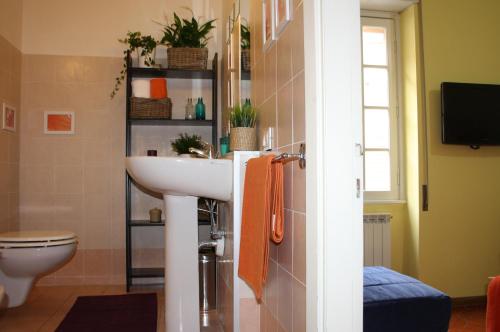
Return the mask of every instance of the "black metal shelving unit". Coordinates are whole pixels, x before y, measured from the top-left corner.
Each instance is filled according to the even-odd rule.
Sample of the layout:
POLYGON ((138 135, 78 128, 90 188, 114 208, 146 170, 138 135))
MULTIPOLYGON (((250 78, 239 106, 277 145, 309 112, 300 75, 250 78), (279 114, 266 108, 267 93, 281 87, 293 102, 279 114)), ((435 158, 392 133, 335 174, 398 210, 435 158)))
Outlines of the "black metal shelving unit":
MULTIPOLYGON (((126 96, 127 100, 126 105, 126 156, 131 156, 132 126, 138 125, 143 126, 189 126, 196 127, 203 126, 212 128, 212 144, 217 145, 217 127, 218 121, 217 117, 218 81, 218 56, 216 52, 212 62, 212 69, 202 70, 188 70, 153 68, 133 68, 130 56, 128 58, 128 67, 126 81, 126 96), (135 119, 130 117, 130 99, 132 95, 132 88, 131 83, 133 78, 153 78, 156 77, 195 80, 202 79, 212 81, 212 120, 156 119, 135 119)), ((148 268, 134 268, 132 265, 132 229, 139 227, 163 227, 166 223, 151 223, 147 220, 132 220, 131 213, 131 191, 134 184, 130 176, 126 173, 126 279, 127 293, 133 285, 134 278, 155 278, 164 277, 164 268, 160 267, 148 268)), ((205 224, 208 222, 199 220, 199 224, 205 224)), ((177 102, 173 99, 173 103, 177 102)))

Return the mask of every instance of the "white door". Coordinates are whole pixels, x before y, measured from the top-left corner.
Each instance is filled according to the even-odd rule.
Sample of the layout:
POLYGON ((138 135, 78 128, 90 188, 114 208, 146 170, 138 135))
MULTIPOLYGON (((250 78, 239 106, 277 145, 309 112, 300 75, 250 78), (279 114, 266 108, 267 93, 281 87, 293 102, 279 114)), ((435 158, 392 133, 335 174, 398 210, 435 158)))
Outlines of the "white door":
POLYGON ((360 5, 358 0, 304 0, 306 105, 307 181, 307 331, 361 332, 363 311, 363 269, 362 177, 361 134, 361 86, 360 5))

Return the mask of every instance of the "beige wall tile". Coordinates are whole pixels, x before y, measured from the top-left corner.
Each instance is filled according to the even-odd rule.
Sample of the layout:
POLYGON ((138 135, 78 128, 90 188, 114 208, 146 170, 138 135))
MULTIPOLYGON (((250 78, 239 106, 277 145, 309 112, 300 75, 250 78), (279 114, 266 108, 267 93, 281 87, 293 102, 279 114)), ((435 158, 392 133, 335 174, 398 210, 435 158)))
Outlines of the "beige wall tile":
POLYGON ((65 165, 81 165, 83 161, 83 143, 82 139, 65 137, 63 138, 59 138, 54 140, 52 144, 53 154, 53 163, 60 166, 65 165))
POLYGON ((300 281, 306 285, 306 232, 305 215, 301 213, 294 213, 293 227, 294 231, 293 238, 294 238, 293 249, 293 275, 300 281))
POLYGON ((293 332, 306 332, 306 289, 304 285, 299 282, 295 279, 293 281, 293 332))
POLYGON ((278 267, 278 285, 279 283, 278 292, 278 315, 277 317, 280 324, 283 327, 284 331, 292 331, 293 325, 293 302, 292 293, 293 289, 292 278, 293 278, 287 271, 280 267, 278 267))
POLYGON ((264 78, 265 94, 266 99, 276 92, 277 82, 276 71, 277 73, 277 50, 276 43, 271 46, 271 48, 266 51, 265 56, 265 74, 264 78))
POLYGON ((4 163, 8 162, 9 154, 9 136, 7 133, 1 132, 0 133, 0 163, 4 163))
POLYGON ((35 193, 52 193, 54 190, 54 176, 52 168, 48 166, 22 166, 20 170, 20 187, 21 191, 35 193))
POLYGON ((283 147, 292 144, 293 138, 293 113, 292 102, 293 100, 292 85, 290 81, 289 83, 283 86, 278 92, 277 112, 278 116, 278 131, 277 136, 278 140, 277 144, 279 147, 283 147))
POLYGON ((292 274, 293 270, 294 252, 293 254, 294 246, 294 238, 293 234, 294 230, 293 224, 293 212, 290 210, 285 210, 284 217, 285 215, 284 233, 284 237, 282 243, 278 247, 278 264, 284 269, 292 274))
MULTIPOLYGON (((84 200, 85 218, 87 221, 92 220, 107 220, 111 219, 111 193, 101 193, 99 194, 85 195, 84 200)), ((98 229, 95 230, 98 231, 98 229)))
POLYGON ((95 194, 111 194, 111 185, 112 181, 111 174, 111 168, 104 166, 86 166, 84 169, 84 191, 86 195, 95 194))
POLYGON ((111 164, 111 139, 84 139, 84 160, 85 164, 111 164))
MULTIPOLYGON (((44 165, 48 166, 52 164, 53 156, 54 151, 52 147, 52 142, 50 138, 30 137, 26 137, 22 136, 22 145, 21 148, 22 152, 21 159, 21 165, 31 166, 40 165, 44 165)), ((42 128, 43 126, 43 116, 40 114, 30 113, 27 117, 36 116, 40 116, 42 120, 42 128)))
POLYGON ((277 316, 278 304, 278 288, 279 284, 278 277, 278 267, 277 263, 273 260, 269 260, 268 271, 267 279, 265 287, 265 293, 264 300, 265 304, 269 310, 272 315, 277 316))
POLYGON ((54 199, 52 195, 44 193, 35 193, 22 191, 20 199, 20 209, 21 229, 26 230, 32 228, 36 230, 44 229, 44 227, 48 227, 45 229, 51 229, 54 215, 53 210, 54 199))
POLYGON ((242 315, 240 319, 240 332, 260 332, 260 307, 254 299, 240 299, 240 310, 246 314, 242 315))
POLYGON ((294 13, 294 18, 291 24, 292 28, 292 35, 294 36, 292 39, 292 53, 293 75, 294 75, 303 70, 304 66, 304 26, 303 11, 303 7, 301 4, 294 13))
MULTIPOLYGON (((262 106, 258 115, 258 121, 259 119, 258 127, 259 125, 258 132, 258 141, 259 145, 262 143, 261 139, 265 133, 268 127, 273 128, 276 134, 276 127, 277 129, 276 122, 277 115, 276 104, 276 95, 274 95, 269 98, 266 101, 262 106)), ((276 138, 273 143, 273 148, 277 147, 276 138)))
POLYGON ((277 88, 279 89, 283 87, 292 77, 292 40, 295 36, 292 35, 292 29, 288 28, 283 31, 279 37, 277 44, 277 88))
POLYGON ((83 194, 83 168, 80 166, 54 166, 54 187, 55 193, 60 194, 83 194))
MULTIPOLYGON (((306 209, 306 170, 299 167, 294 167, 293 170, 293 210, 305 213, 306 209)), ((294 144, 293 148, 295 153, 298 153, 300 146, 299 144, 294 144)))
MULTIPOLYGON (((9 151, 8 158, 8 162, 11 163, 19 164, 20 158, 20 136, 17 132, 17 134, 9 134, 8 137, 8 145, 9 151)), ((18 121, 20 121, 20 112, 18 115, 18 121)), ((20 128, 19 124, 17 128, 20 128)))
POLYGON ((304 76, 304 72, 302 71, 294 78, 293 83, 293 138, 294 142, 301 142, 305 141, 305 95, 304 76))
POLYGON ((84 250, 84 262, 85 276, 90 277, 109 277, 112 272, 112 253, 108 250, 84 250))

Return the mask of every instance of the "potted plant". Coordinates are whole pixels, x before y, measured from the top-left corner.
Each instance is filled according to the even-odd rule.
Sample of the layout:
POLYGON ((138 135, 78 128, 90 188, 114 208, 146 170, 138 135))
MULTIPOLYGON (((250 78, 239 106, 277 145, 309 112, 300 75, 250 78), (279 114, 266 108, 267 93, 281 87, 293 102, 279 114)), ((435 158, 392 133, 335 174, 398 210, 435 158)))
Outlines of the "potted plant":
POLYGON ((250 71, 250 31, 248 26, 242 23, 241 26, 241 60, 242 70, 245 71, 250 71))
POLYGON ((163 33, 164 33, 161 43, 168 46, 167 53, 168 68, 189 69, 207 69, 208 50, 206 46, 209 39, 209 33, 215 27, 212 23, 216 20, 211 20, 201 24, 192 16, 191 20, 185 19, 181 19, 174 11, 174 21, 170 24, 164 25, 163 33))
POLYGON ((234 151, 251 151, 256 149, 256 120, 257 114, 256 109, 252 106, 248 100, 243 106, 235 105, 230 114, 230 123, 231 127, 230 134, 230 148, 234 151))
POLYGON ((194 134, 190 135, 186 133, 180 134, 178 138, 171 143, 172 148, 179 156, 186 157, 191 157, 191 153, 189 152, 189 148, 203 149, 204 145, 202 141, 200 136, 194 134))
POLYGON ((119 90, 127 72, 128 62, 127 64, 129 54, 136 54, 137 62, 137 66, 142 67, 150 67, 155 65, 155 57, 156 47, 158 43, 154 38, 149 35, 143 36, 142 37, 141 32, 131 32, 129 31, 124 39, 119 39, 118 41, 129 46, 123 51, 124 57, 123 56, 124 61, 122 69, 118 77, 115 78, 115 85, 110 97, 113 98, 119 90))

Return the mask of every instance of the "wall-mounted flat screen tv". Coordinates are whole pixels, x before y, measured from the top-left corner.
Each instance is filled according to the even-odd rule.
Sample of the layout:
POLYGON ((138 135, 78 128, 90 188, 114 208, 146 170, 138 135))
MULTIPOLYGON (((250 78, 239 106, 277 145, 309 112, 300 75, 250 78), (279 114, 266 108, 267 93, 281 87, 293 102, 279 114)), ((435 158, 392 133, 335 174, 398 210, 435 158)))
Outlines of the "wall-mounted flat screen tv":
POLYGON ((447 144, 469 145, 473 147, 478 147, 482 145, 500 145, 500 85, 484 84, 442 82, 441 87, 441 95, 442 139, 442 143, 447 144))

